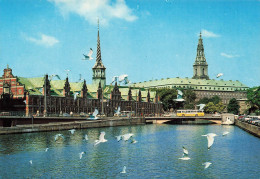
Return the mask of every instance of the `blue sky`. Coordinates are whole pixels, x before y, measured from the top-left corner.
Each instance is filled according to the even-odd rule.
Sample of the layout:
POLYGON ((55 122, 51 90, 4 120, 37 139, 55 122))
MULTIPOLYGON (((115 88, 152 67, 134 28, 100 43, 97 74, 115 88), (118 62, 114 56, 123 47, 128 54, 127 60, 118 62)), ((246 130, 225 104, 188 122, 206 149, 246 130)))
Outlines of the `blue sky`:
POLYGON ((94 57, 96 57, 97 27, 97 17, 100 17, 100 32, 102 59, 106 68, 107 84, 111 82, 113 76, 128 74, 130 81, 137 82, 170 77, 192 77, 199 32, 202 31, 205 53, 209 68, 209 77, 215 80, 218 73, 223 73, 222 80, 238 80, 250 87, 260 85, 260 1, 256 0, 239 1, 231 0, 135 0, 128 1, 117 0, 0 0, 0 72, 8 65, 13 69, 14 75, 25 77, 37 77, 42 76, 46 73, 60 75, 63 80, 66 76, 65 69, 70 69, 69 77, 70 81, 77 81, 81 73, 88 83, 92 82, 92 71, 95 61, 82 61, 83 53, 87 53, 90 47, 94 49, 94 57))

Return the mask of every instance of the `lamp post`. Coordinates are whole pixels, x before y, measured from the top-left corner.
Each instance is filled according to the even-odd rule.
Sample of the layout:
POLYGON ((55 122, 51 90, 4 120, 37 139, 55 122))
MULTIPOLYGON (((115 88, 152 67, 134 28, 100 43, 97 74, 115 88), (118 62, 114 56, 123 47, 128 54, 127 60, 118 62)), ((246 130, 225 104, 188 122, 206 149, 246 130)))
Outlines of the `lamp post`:
POLYGON ((47 88, 46 87, 47 83, 46 85, 47 81, 47 74, 45 75, 44 84, 44 117, 46 117, 47 113, 47 94, 46 90, 47 88))

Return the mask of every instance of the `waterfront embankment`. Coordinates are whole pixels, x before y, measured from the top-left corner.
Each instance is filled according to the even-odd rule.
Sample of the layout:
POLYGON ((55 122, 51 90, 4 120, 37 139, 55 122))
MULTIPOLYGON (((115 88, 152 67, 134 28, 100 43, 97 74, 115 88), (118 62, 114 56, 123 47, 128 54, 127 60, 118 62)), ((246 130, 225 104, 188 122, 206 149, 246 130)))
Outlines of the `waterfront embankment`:
POLYGON ((24 133, 36 132, 55 131, 63 130, 76 129, 84 129, 88 128, 105 127, 123 126, 145 124, 145 120, 142 118, 103 118, 105 119, 97 120, 74 121, 70 122, 54 122, 43 124, 36 124, 18 125, 11 127, 1 127, 0 130, 0 134, 5 134, 24 133))
POLYGON ((260 126, 255 126, 255 125, 244 122, 237 119, 235 119, 235 125, 244 130, 255 136, 256 136, 260 138, 260 126))

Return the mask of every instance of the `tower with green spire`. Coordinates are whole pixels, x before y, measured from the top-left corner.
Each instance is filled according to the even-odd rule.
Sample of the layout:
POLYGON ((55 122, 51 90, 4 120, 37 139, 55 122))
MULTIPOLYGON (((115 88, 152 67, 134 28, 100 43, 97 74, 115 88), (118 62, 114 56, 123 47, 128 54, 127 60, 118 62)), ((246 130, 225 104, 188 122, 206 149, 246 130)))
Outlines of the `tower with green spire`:
POLYGON ((202 37, 200 32, 200 34, 197 49, 197 53, 194 65, 193 66, 193 79, 209 79, 208 72, 208 64, 207 64, 204 52, 203 42, 202 37))
POLYGON ((99 83, 101 83, 101 87, 104 88, 106 84, 106 78, 105 71, 106 69, 102 62, 101 55, 100 41, 99 32, 99 19, 98 21, 98 27, 97 44, 97 49, 96 62, 92 69, 93 73, 92 82, 93 85, 98 86, 99 86, 99 83))

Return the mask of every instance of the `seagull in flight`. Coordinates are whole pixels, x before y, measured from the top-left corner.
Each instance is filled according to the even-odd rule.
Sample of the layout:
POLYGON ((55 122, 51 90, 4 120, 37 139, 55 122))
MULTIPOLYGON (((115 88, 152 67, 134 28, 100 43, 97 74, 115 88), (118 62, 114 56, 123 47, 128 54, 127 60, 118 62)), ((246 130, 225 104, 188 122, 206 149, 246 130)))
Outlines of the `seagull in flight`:
POLYGON ((213 144, 214 142, 214 137, 217 136, 215 133, 209 133, 205 135, 201 135, 204 136, 206 136, 208 141, 208 151, 213 144))
POLYGON ((205 165, 205 168, 203 169, 206 169, 213 163, 207 162, 206 162, 201 165, 205 165))
POLYGON ((50 74, 50 80, 51 80, 55 77, 56 77, 60 80, 61 80, 60 76, 56 74, 52 74, 51 76, 50 74))
POLYGON ((230 133, 226 131, 224 132, 223 132, 222 136, 225 136, 230 133))
POLYGON ((45 151, 46 152, 50 149, 48 148, 46 148, 45 151))
POLYGON ((120 110, 120 106, 118 106, 117 111, 116 109, 115 113, 118 117, 121 113, 120 110))
POLYGON ((64 136, 61 134, 56 134, 55 137, 55 141, 59 140, 60 139, 64 139, 64 136))
POLYGON ((216 77, 217 78, 221 77, 222 75, 223 77, 223 73, 218 73, 216 77))
POLYGON ((118 136, 116 136, 118 143, 122 138, 122 136, 120 135, 118 136))
POLYGON ((73 133, 77 130, 74 129, 70 129, 72 130, 67 130, 71 132, 71 134, 75 134, 73 133))
POLYGON ((126 166, 124 166, 122 172, 119 173, 126 173, 126 166))
POLYGON ((129 139, 135 134, 130 133, 122 135, 122 139, 125 141, 129 140, 129 139))
POLYGON ((95 140, 94 146, 98 145, 99 143, 103 143, 108 141, 103 137, 105 136, 105 132, 101 132, 99 138, 99 140, 95 140))
POLYGON ((206 105, 207 104, 198 104, 200 105, 195 105, 199 107, 199 110, 203 110, 206 105))
POLYGON ((100 119, 97 117, 98 111, 99 110, 95 109, 92 115, 88 118, 86 119, 95 120, 100 119))
POLYGON ((85 58, 81 60, 92 60, 94 58, 92 57, 93 51, 91 47, 90 50, 88 54, 88 55, 83 54, 83 55, 85 58))
POLYGON ((82 158, 83 154, 86 154, 86 152, 83 152, 79 153, 80 160, 82 158))
POLYGON ((74 95, 74 101, 78 98, 76 97, 80 94, 77 92, 76 92, 72 95, 74 95))
POLYGON ((88 136, 89 135, 85 134, 84 138, 87 142, 88 138, 88 136))
POLYGON ((118 78, 118 76, 113 76, 112 80, 112 84, 114 82, 117 82, 118 78))
POLYGON ((183 148, 183 154, 182 158, 178 158, 181 160, 190 160, 190 157, 188 157, 188 151, 184 146, 183 148))
POLYGON ((139 142, 137 141, 136 140, 132 138, 131 141, 131 143, 135 144, 135 143, 139 142))
POLYGON ((32 166, 32 160, 29 161, 32 166))
POLYGON ((120 84, 122 81, 124 85, 125 83, 125 85, 129 83, 128 76, 127 74, 122 74, 124 75, 120 75, 119 78, 118 76, 120 84))
POLYGON ((67 78, 68 76, 68 75, 71 70, 67 69, 65 70, 67 74, 67 78))

